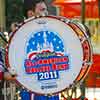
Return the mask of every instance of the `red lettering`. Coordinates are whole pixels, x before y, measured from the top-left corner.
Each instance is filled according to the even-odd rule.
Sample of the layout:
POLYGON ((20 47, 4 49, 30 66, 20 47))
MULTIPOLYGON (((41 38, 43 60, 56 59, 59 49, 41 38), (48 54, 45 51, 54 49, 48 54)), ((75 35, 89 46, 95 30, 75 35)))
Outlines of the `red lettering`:
POLYGON ((30 61, 26 61, 25 63, 26 67, 31 67, 32 66, 32 62, 30 61))
POLYGON ((63 62, 68 62, 69 61, 68 57, 64 57, 63 60, 63 62))
MULTIPOLYGON (((28 60, 25 62, 26 68, 26 72, 29 73, 43 72, 46 72, 51 70, 55 71, 56 70, 64 70, 68 69, 69 65, 67 64, 62 64, 58 65, 58 63, 63 62, 61 63, 66 62, 70 61, 69 60, 68 57, 58 57, 60 58, 55 58, 45 59, 41 59, 36 62, 31 62, 33 61, 28 60), (45 66, 45 64, 52 64, 52 68, 48 65, 49 66, 45 66), (39 65, 39 67, 35 68, 34 67, 36 66, 39 65), (33 67, 31 68, 28 67, 33 67)), ((85 54, 89 52, 84 52, 85 54)), ((85 56, 86 58, 86 55, 85 56)))
POLYGON ((57 68, 56 64, 53 64, 52 66, 52 70, 57 70, 57 68))
POLYGON ((30 69, 26 69, 26 72, 29 73, 30 71, 30 69))
POLYGON ((34 73, 38 72, 38 69, 36 68, 27 68, 26 71, 28 73, 34 73))
POLYGON ((43 60, 43 64, 47 64, 49 62, 46 60, 47 59, 43 60))
POLYGON ((51 63, 55 63, 55 61, 53 57, 51 60, 51 63))
POLYGON ((50 71, 50 67, 48 66, 43 66, 39 68, 38 67, 38 72, 43 72, 50 71))
POLYGON ((41 61, 40 59, 38 64, 42 64, 42 59, 41 61))
POLYGON ((68 64, 63 64, 58 66, 58 70, 64 70, 68 69, 68 64))
POLYGON ((32 73, 34 73, 38 72, 37 68, 31 68, 32 73))
POLYGON ((46 68, 46 71, 50 71, 50 67, 48 65, 46 68))

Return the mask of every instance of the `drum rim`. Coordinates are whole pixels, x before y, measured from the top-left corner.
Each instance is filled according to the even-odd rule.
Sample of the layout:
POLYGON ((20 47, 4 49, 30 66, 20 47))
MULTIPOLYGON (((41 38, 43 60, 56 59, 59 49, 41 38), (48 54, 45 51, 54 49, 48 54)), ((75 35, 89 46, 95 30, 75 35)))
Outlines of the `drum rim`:
MULTIPOLYGON (((40 17, 33 17, 28 19, 28 20, 26 20, 20 24, 20 26, 18 28, 15 32, 13 32, 13 34, 11 35, 11 37, 6 48, 6 56, 5 56, 5 60, 7 61, 5 63, 6 64, 7 68, 11 67, 9 63, 9 56, 8 57, 9 47, 10 47, 10 45, 13 38, 16 33, 23 25, 26 24, 26 23, 38 18, 53 18, 61 21, 68 25, 68 23, 70 23, 71 21, 69 20, 69 22, 68 21, 66 22, 67 17, 65 20, 62 20, 63 18, 60 17, 57 17, 57 16, 40 16, 40 17)), ((72 85, 73 83, 79 83, 80 81, 83 80, 86 76, 89 70, 91 65, 88 65, 88 67, 87 68, 80 80, 77 80, 77 78, 80 76, 82 70, 82 68, 81 68, 80 72, 76 78, 76 79, 74 79, 74 82, 73 82, 72 85)), ((16 82, 17 83, 22 86, 22 88, 26 89, 27 90, 32 92, 35 93, 35 94, 44 95, 44 93, 39 93, 30 90, 21 84, 17 79, 16 82)), ((89 43, 91 53, 90 54, 91 57, 90 57, 91 58, 91 62, 92 62, 92 51, 91 48, 92 47, 90 43, 90 41, 88 41, 89 43)), ((60 91, 51 94, 57 94, 67 89, 68 87, 65 88, 66 89, 60 90, 60 91)), ((73 30, 76 33, 76 31, 75 30, 73 30, 73 28, 70 25, 69 26, 73 30)), ((83 30, 80 29, 77 25, 78 28, 82 31, 83 34, 84 34, 83 30)), ((69 84, 69 87, 71 84, 69 84)), ((75 23, 74 23, 75 24, 75 23)), ((82 66, 83 67, 83 66, 82 66)))

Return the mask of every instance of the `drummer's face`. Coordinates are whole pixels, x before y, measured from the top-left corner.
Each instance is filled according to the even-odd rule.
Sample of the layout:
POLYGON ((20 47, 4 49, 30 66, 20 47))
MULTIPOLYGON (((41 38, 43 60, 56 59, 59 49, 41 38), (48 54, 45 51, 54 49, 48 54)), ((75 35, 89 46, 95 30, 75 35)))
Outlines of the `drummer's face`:
POLYGON ((35 10, 35 15, 41 15, 39 16, 44 15, 48 15, 47 7, 45 3, 43 2, 41 2, 37 4, 35 10))

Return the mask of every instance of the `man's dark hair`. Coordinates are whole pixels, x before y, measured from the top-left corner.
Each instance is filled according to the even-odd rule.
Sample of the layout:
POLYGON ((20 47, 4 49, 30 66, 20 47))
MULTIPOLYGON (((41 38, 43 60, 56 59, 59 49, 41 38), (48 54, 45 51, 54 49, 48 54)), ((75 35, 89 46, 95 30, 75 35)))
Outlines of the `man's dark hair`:
POLYGON ((28 10, 32 10, 35 11, 36 4, 41 3, 39 2, 43 2, 47 5, 46 1, 44 0, 24 0, 24 9, 25 17, 28 10))
POLYGON ((32 6, 32 10, 35 11, 36 4, 43 2, 46 4, 46 1, 44 0, 33 0, 32 6))

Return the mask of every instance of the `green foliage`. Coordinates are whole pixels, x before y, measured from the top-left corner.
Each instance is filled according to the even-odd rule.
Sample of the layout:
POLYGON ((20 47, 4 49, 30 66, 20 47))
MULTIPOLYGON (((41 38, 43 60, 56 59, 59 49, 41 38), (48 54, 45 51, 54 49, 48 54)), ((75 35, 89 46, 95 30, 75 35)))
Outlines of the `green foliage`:
POLYGON ((21 0, 6 0, 6 16, 7 30, 9 28, 12 22, 21 22, 23 19, 23 1, 21 0))

